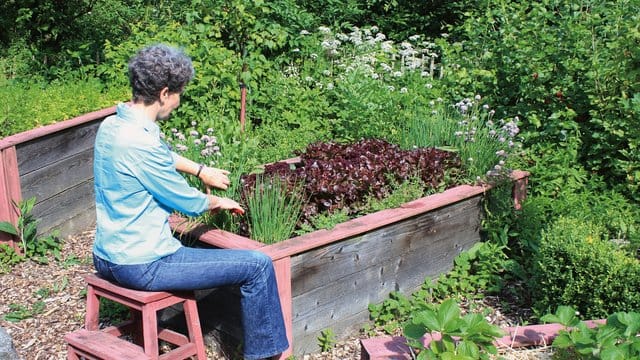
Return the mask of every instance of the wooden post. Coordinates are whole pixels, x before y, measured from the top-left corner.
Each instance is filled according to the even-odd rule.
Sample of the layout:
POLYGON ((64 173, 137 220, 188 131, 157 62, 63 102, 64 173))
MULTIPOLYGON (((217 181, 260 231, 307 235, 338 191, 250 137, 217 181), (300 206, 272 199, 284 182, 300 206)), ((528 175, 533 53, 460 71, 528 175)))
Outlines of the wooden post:
POLYGON ((516 210, 520 210, 522 206, 522 202, 526 199, 527 191, 528 180, 528 176, 523 176, 518 178, 514 181, 512 193, 514 203, 514 207, 516 210))
POLYGON ((274 265, 282 311, 284 319, 287 337, 289 344, 289 348, 280 355, 279 359, 282 360, 286 359, 293 355, 293 313, 291 277, 291 257, 288 256, 274 261, 274 265))
POLYGON ((245 128, 246 108, 246 100, 247 86, 243 83, 240 84, 241 94, 241 103, 240 116, 241 132, 244 132, 245 128))
MULTIPOLYGON (((17 226, 19 215, 19 211, 14 204, 21 202, 21 192, 18 165, 17 164, 17 156, 15 146, 11 146, 0 150, 0 221, 7 221, 17 226)), ((19 252, 19 249, 16 242, 18 239, 12 235, 0 232, 0 243, 5 243, 19 252)))

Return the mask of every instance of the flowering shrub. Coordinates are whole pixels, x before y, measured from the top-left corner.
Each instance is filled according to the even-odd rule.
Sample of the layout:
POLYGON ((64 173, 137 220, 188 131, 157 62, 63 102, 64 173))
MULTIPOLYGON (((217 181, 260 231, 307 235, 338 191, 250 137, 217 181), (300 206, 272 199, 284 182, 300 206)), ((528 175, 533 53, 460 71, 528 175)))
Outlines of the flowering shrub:
POLYGON ((340 142, 352 142, 362 138, 383 138, 397 144, 399 132, 407 118, 421 116, 429 98, 436 97, 440 91, 435 80, 439 75, 437 60, 438 56, 433 43, 424 40, 422 36, 412 36, 405 41, 395 43, 373 26, 368 28, 353 27, 349 33, 333 32, 329 27, 320 27, 317 32, 301 31, 300 36, 300 47, 292 51, 281 74, 290 80, 278 94, 296 94, 286 98, 285 105, 267 89, 257 93, 254 105, 260 109, 260 123, 255 129, 259 131, 266 126, 273 133, 274 124, 283 123, 294 131, 310 127, 307 122, 323 124, 321 135, 328 129, 332 135, 325 137, 340 142), (280 108, 280 112, 265 112, 270 108, 280 108), (314 94, 313 99, 308 99, 305 94, 314 94), (292 113, 297 115, 293 119, 289 119, 292 113), (292 91, 291 86, 296 86, 297 90, 292 91))

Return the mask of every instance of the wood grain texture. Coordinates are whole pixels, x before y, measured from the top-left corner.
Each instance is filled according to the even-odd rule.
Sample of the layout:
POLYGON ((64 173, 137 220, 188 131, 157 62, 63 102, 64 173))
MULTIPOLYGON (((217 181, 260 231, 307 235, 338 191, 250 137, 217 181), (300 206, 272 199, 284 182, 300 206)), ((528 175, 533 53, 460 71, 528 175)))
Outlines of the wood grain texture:
MULTIPOLYGON (((93 149, 91 148, 64 158, 56 162, 47 164, 22 176, 21 181, 23 188, 22 194, 24 199, 35 197, 38 202, 41 202, 88 181, 92 181, 93 177, 93 149)), ((92 189, 87 199, 93 201, 93 191, 92 189)))
POLYGON ((97 120, 94 122, 87 123, 39 138, 34 139, 16 146, 18 155, 18 165, 21 177, 44 167, 50 167, 68 158, 93 149, 97 129, 101 121, 97 120))
POLYGON ((53 230, 59 230, 62 237, 86 230, 95 224, 95 208, 93 190, 93 178, 75 186, 69 188, 53 196, 38 202, 34 207, 33 212, 40 221, 38 227, 39 233, 48 233, 53 230))
POLYGON ((32 214, 39 220, 38 229, 39 234, 48 234, 55 230, 63 237, 84 231, 95 224, 95 202, 93 186, 93 146, 97 129, 103 118, 88 118, 78 123, 75 127, 60 126, 57 132, 45 132, 39 137, 34 137, 16 145, 17 163, 20 179, 22 199, 37 198, 32 214))
POLYGON ((294 352, 298 354, 317 351, 317 339, 321 331, 330 328, 337 334, 347 332, 368 320, 368 304, 382 302, 393 290, 408 295, 419 288, 427 277, 434 277, 451 269, 454 259, 460 252, 469 248, 479 240, 480 210, 480 195, 467 200, 393 224, 353 238, 332 244, 292 257, 292 279, 294 352))

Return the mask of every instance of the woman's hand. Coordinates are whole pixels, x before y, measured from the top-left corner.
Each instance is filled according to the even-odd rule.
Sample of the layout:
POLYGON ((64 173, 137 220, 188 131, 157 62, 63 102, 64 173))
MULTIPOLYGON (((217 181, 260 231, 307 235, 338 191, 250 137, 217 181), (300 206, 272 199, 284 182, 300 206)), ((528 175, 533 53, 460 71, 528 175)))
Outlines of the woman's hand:
POLYGON ((226 190, 230 184, 230 181, 228 177, 229 171, 221 169, 203 166, 198 177, 206 186, 208 192, 210 187, 214 187, 219 189, 226 190))
POLYGON ((244 210, 240 205, 240 204, 230 198, 220 197, 212 195, 208 195, 209 199, 209 210, 214 213, 220 210, 229 210, 232 214, 236 215, 240 215, 244 214, 244 210))

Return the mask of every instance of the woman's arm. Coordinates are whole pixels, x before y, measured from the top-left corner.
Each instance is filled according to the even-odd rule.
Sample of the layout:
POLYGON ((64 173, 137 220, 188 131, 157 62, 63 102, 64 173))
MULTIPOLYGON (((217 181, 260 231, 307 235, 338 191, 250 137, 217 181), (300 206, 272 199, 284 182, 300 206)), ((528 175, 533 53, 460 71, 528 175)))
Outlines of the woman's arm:
POLYGON ((197 163, 180 155, 176 154, 174 156, 176 160, 176 168, 178 171, 196 176, 208 187, 213 187, 225 190, 227 189, 230 183, 228 176, 229 172, 225 170, 205 166, 205 165, 197 163))

